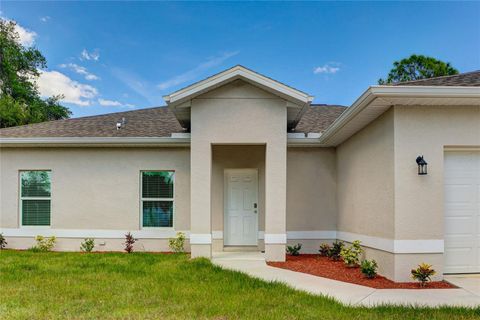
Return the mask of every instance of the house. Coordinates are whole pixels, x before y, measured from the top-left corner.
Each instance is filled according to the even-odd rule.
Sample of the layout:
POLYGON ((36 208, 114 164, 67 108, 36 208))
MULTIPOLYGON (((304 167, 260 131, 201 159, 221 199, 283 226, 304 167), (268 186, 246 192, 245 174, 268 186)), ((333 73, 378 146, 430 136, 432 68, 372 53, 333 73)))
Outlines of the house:
POLYGON ((349 107, 312 104, 312 96, 241 66, 236 66, 164 97, 168 106, 21 126, 0 130, 0 170, 1 178, 0 228, 12 248, 29 248, 35 235, 58 236, 57 250, 78 250, 80 242, 87 237, 95 237, 98 250, 123 250, 124 233, 131 232, 138 240, 139 251, 168 251, 168 239, 181 230, 187 233, 192 257, 211 257, 212 251, 233 250, 264 250, 268 261, 284 261, 286 243, 302 243, 305 252, 317 252, 319 244, 337 239, 349 242, 359 239, 366 250, 366 257, 379 263, 380 273, 396 281, 409 280, 410 269, 422 262, 432 263, 439 274, 480 272, 480 71, 457 75, 369 88, 349 107), (420 174, 416 160, 421 155, 427 164, 427 174, 420 174))

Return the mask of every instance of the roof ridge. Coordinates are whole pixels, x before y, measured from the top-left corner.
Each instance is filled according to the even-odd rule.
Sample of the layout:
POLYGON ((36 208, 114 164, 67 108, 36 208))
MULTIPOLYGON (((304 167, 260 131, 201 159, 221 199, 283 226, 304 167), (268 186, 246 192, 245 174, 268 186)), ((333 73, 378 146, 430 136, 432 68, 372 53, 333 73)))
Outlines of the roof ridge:
POLYGON ((428 78, 419 79, 393 83, 392 85, 409 84, 407 83, 420 82, 427 81, 435 79, 442 79, 451 77, 455 77, 462 76, 475 73, 480 73, 480 70, 476 70, 472 71, 450 75, 440 76, 428 78))
MULTIPOLYGON (((154 109, 167 108, 167 106, 158 106, 154 107, 142 108, 139 109, 123 111, 114 112, 110 113, 106 113, 94 115, 80 117, 64 119, 62 120, 73 120, 91 118, 105 116, 109 116, 117 114, 128 113, 143 111, 150 110, 154 109)), ((55 121, 59 121, 57 120, 52 120, 55 121)))

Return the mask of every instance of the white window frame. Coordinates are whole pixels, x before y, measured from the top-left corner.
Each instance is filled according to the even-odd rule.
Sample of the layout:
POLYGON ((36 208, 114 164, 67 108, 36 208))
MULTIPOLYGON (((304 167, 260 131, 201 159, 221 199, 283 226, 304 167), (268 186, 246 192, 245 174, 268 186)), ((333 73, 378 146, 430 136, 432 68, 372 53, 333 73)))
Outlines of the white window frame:
POLYGON ((19 223, 20 227, 26 229, 30 228, 35 229, 50 229, 52 224, 52 184, 53 186, 52 179, 52 169, 20 169, 18 175, 18 182, 19 186, 18 190, 19 194, 19 219, 20 217, 19 223), (50 172, 50 184, 51 188, 49 197, 26 197, 22 196, 22 172, 30 172, 32 171, 45 171, 50 172), (23 200, 50 200, 50 225, 23 225, 23 200))
POLYGON ((176 170, 140 170, 140 192, 139 196, 140 200, 140 222, 139 220, 140 229, 169 230, 175 230, 175 214, 176 210, 175 201, 176 179, 176 170), (143 198, 143 172, 173 172, 173 198, 143 198), (143 204, 146 200, 151 202, 156 201, 172 201, 172 227, 143 227, 143 204))

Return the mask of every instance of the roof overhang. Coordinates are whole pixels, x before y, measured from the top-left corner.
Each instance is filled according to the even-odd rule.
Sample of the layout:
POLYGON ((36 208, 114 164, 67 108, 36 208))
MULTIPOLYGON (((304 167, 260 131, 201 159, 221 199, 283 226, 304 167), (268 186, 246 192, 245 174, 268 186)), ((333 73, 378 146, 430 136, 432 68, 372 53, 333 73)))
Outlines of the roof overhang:
POLYGON ((451 106, 460 105, 464 106, 473 105, 480 106, 480 87, 461 87, 417 86, 372 86, 365 91, 321 136, 317 142, 325 146, 337 146, 373 121, 391 107, 396 105, 411 106, 451 106))
POLYGON ((234 81, 240 79, 275 95, 287 101, 287 117, 288 127, 295 127, 298 122, 312 101, 314 97, 284 84, 253 71, 242 66, 238 65, 184 88, 163 97, 169 107, 183 126, 188 128, 190 124, 190 114, 191 100, 200 95, 234 81))
POLYGON ((43 137, 41 138, 0 138, 0 147, 4 148, 9 147, 189 147, 190 143, 190 138, 155 137, 43 137))

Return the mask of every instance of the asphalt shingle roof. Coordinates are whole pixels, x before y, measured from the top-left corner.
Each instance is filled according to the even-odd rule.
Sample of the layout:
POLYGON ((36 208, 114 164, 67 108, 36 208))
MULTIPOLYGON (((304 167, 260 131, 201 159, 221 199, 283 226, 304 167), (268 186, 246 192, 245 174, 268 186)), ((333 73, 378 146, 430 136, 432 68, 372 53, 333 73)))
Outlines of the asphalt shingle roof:
POLYGON ((419 80, 402 82, 393 84, 391 85, 398 86, 473 86, 475 87, 480 86, 480 70, 448 76, 444 76, 419 80))
POLYGON ((348 107, 337 105, 312 105, 305 113, 297 125, 294 132, 305 133, 320 133, 326 130, 348 107))
MULTIPOLYGON (((0 137, 7 138, 50 137, 169 137, 173 133, 184 132, 181 126, 171 111, 166 107, 155 107, 157 108, 142 109, 130 111, 62 120, 44 122, 40 123, 8 128, 0 129, 0 137), (119 130, 116 129, 116 123, 122 120, 124 117, 127 123, 119 130)), ((312 105, 303 116, 296 128, 295 132, 322 132, 346 109, 342 106, 312 105)))
POLYGON ((85 117, 45 122, 21 126, 2 129, 0 131, 0 137, 6 138, 11 137, 167 137, 176 132, 183 132, 183 130, 172 112, 167 107, 157 107, 155 108, 143 109, 85 117), (119 130, 116 129, 116 123, 122 120, 124 117, 127 123, 119 130))

